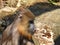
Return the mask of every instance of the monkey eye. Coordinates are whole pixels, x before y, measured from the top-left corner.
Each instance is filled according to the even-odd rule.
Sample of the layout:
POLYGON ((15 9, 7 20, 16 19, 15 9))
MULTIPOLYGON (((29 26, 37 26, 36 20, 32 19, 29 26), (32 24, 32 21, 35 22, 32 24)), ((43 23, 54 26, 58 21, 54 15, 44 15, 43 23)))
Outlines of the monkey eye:
POLYGON ((33 20, 30 20, 29 23, 33 24, 34 23, 33 20))
POLYGON ((18 17, 21 18, 22 18, 22 17, 21 13, 18 17))

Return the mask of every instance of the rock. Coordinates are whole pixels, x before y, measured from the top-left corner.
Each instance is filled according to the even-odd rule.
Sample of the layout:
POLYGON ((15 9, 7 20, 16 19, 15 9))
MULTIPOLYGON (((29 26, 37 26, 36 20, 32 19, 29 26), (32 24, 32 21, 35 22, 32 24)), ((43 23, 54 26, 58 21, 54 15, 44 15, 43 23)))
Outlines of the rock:
POLYGON ((44 13, 34 19, 36 20, 34 21, 36 26, 39 26, 36 24, 40 23, 44 23, 51 26, 52 27, 52 31, 53 31, 55 36, 54 37, 55 40, 57 36, 60 35, 60 20, 59 22, 60 18, 60 12, 59 14, 60 9, 55 9, 57 10, 50 11, 46 13, 44 13))
MULTIPOLYGON (((54 40, 60 35, 60 21, 59 21, 60 20, 60 14, 59 11, 60 11, 60 9, 52 10, 52 11, 47 12, 40 15, 40 16, 37 16, 34 21, 34 24, 35 24, 35 29, 36 30, 34 34, 33 37, 35 37, 33 38, 34 42, 35 41, 34 38, 36 38, 36 40, 38 40, 38 42, 40 43, 39 45, 41 44, 41 45, 45 44, 45 45, 53 45, 54 44, 54 40), (51 41, 51 43, 49 43, 51 41), (46 41, 46 40, 48 40, 46 41), (44 30, 44 31, 43 30, 44 30), (40 40, 40 41, 39 41, 40 40), (48 42, 47 42, 48 41, 48 42)), ((36 42, 35 43, 36 43, 36 42)))

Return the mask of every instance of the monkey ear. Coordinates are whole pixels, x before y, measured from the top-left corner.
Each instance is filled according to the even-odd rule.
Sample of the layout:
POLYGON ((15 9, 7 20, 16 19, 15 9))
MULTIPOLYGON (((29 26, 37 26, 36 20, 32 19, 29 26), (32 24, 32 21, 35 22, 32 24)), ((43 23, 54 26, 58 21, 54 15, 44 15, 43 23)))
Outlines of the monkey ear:
POLYGON ((20 9, 21 13, 22 13, 28 17, 28 18, 33 19, 35 18, 35 16, 28 8, 20 7, 20 9))

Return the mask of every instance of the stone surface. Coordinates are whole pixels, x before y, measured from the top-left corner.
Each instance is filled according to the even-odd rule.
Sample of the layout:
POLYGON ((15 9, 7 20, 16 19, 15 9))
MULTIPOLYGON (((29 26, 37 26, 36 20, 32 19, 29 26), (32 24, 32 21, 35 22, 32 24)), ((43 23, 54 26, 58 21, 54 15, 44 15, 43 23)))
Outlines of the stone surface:
MULTIPOLYGON (((60 37, 60 20, 59 22, 60 18, 60 12, 59 14, 60 9, 54 9, 56 10, 46 12, 46 13, 41 14, 41 15, 36 17, 34 22, 35 24, 35 29, 36 27, 39 31, 40 28, 41 31, 42 26, 40 25, 46 25, 50 27, 52 28, 48 30, 50 31, 51 29, 53 33, 52 35, 54 35, 52 39, 54 38, 54 39, 58 38, 59 35, 60 37)), ((44 28, 44 27, 43 26, 43 28, 44 28)), ((40 33, 40 35, 41 35, 41 34, 40 33)))

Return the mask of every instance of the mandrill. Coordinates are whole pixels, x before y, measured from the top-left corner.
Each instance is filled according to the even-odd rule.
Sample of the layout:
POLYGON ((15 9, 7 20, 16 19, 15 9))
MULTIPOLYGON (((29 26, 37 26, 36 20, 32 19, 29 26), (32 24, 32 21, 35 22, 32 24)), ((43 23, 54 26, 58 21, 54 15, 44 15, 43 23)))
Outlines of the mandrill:
POLYGON ((28 24, 32 21, 30 20, 33 20, 35 17, 32 12, 25 8, 21 7, 19 10, 19 16, 18 14, 12 24, 9 25, 4 31, 2 35, 2 39, 1 42, 2 45, 19 45, 19 41, 18 43, 20 37, 22 36, 23 37, 28 38, 26 39, 31 40, 32 39, 32 35, 29 30, 30 30, 30 24, 28 24))

